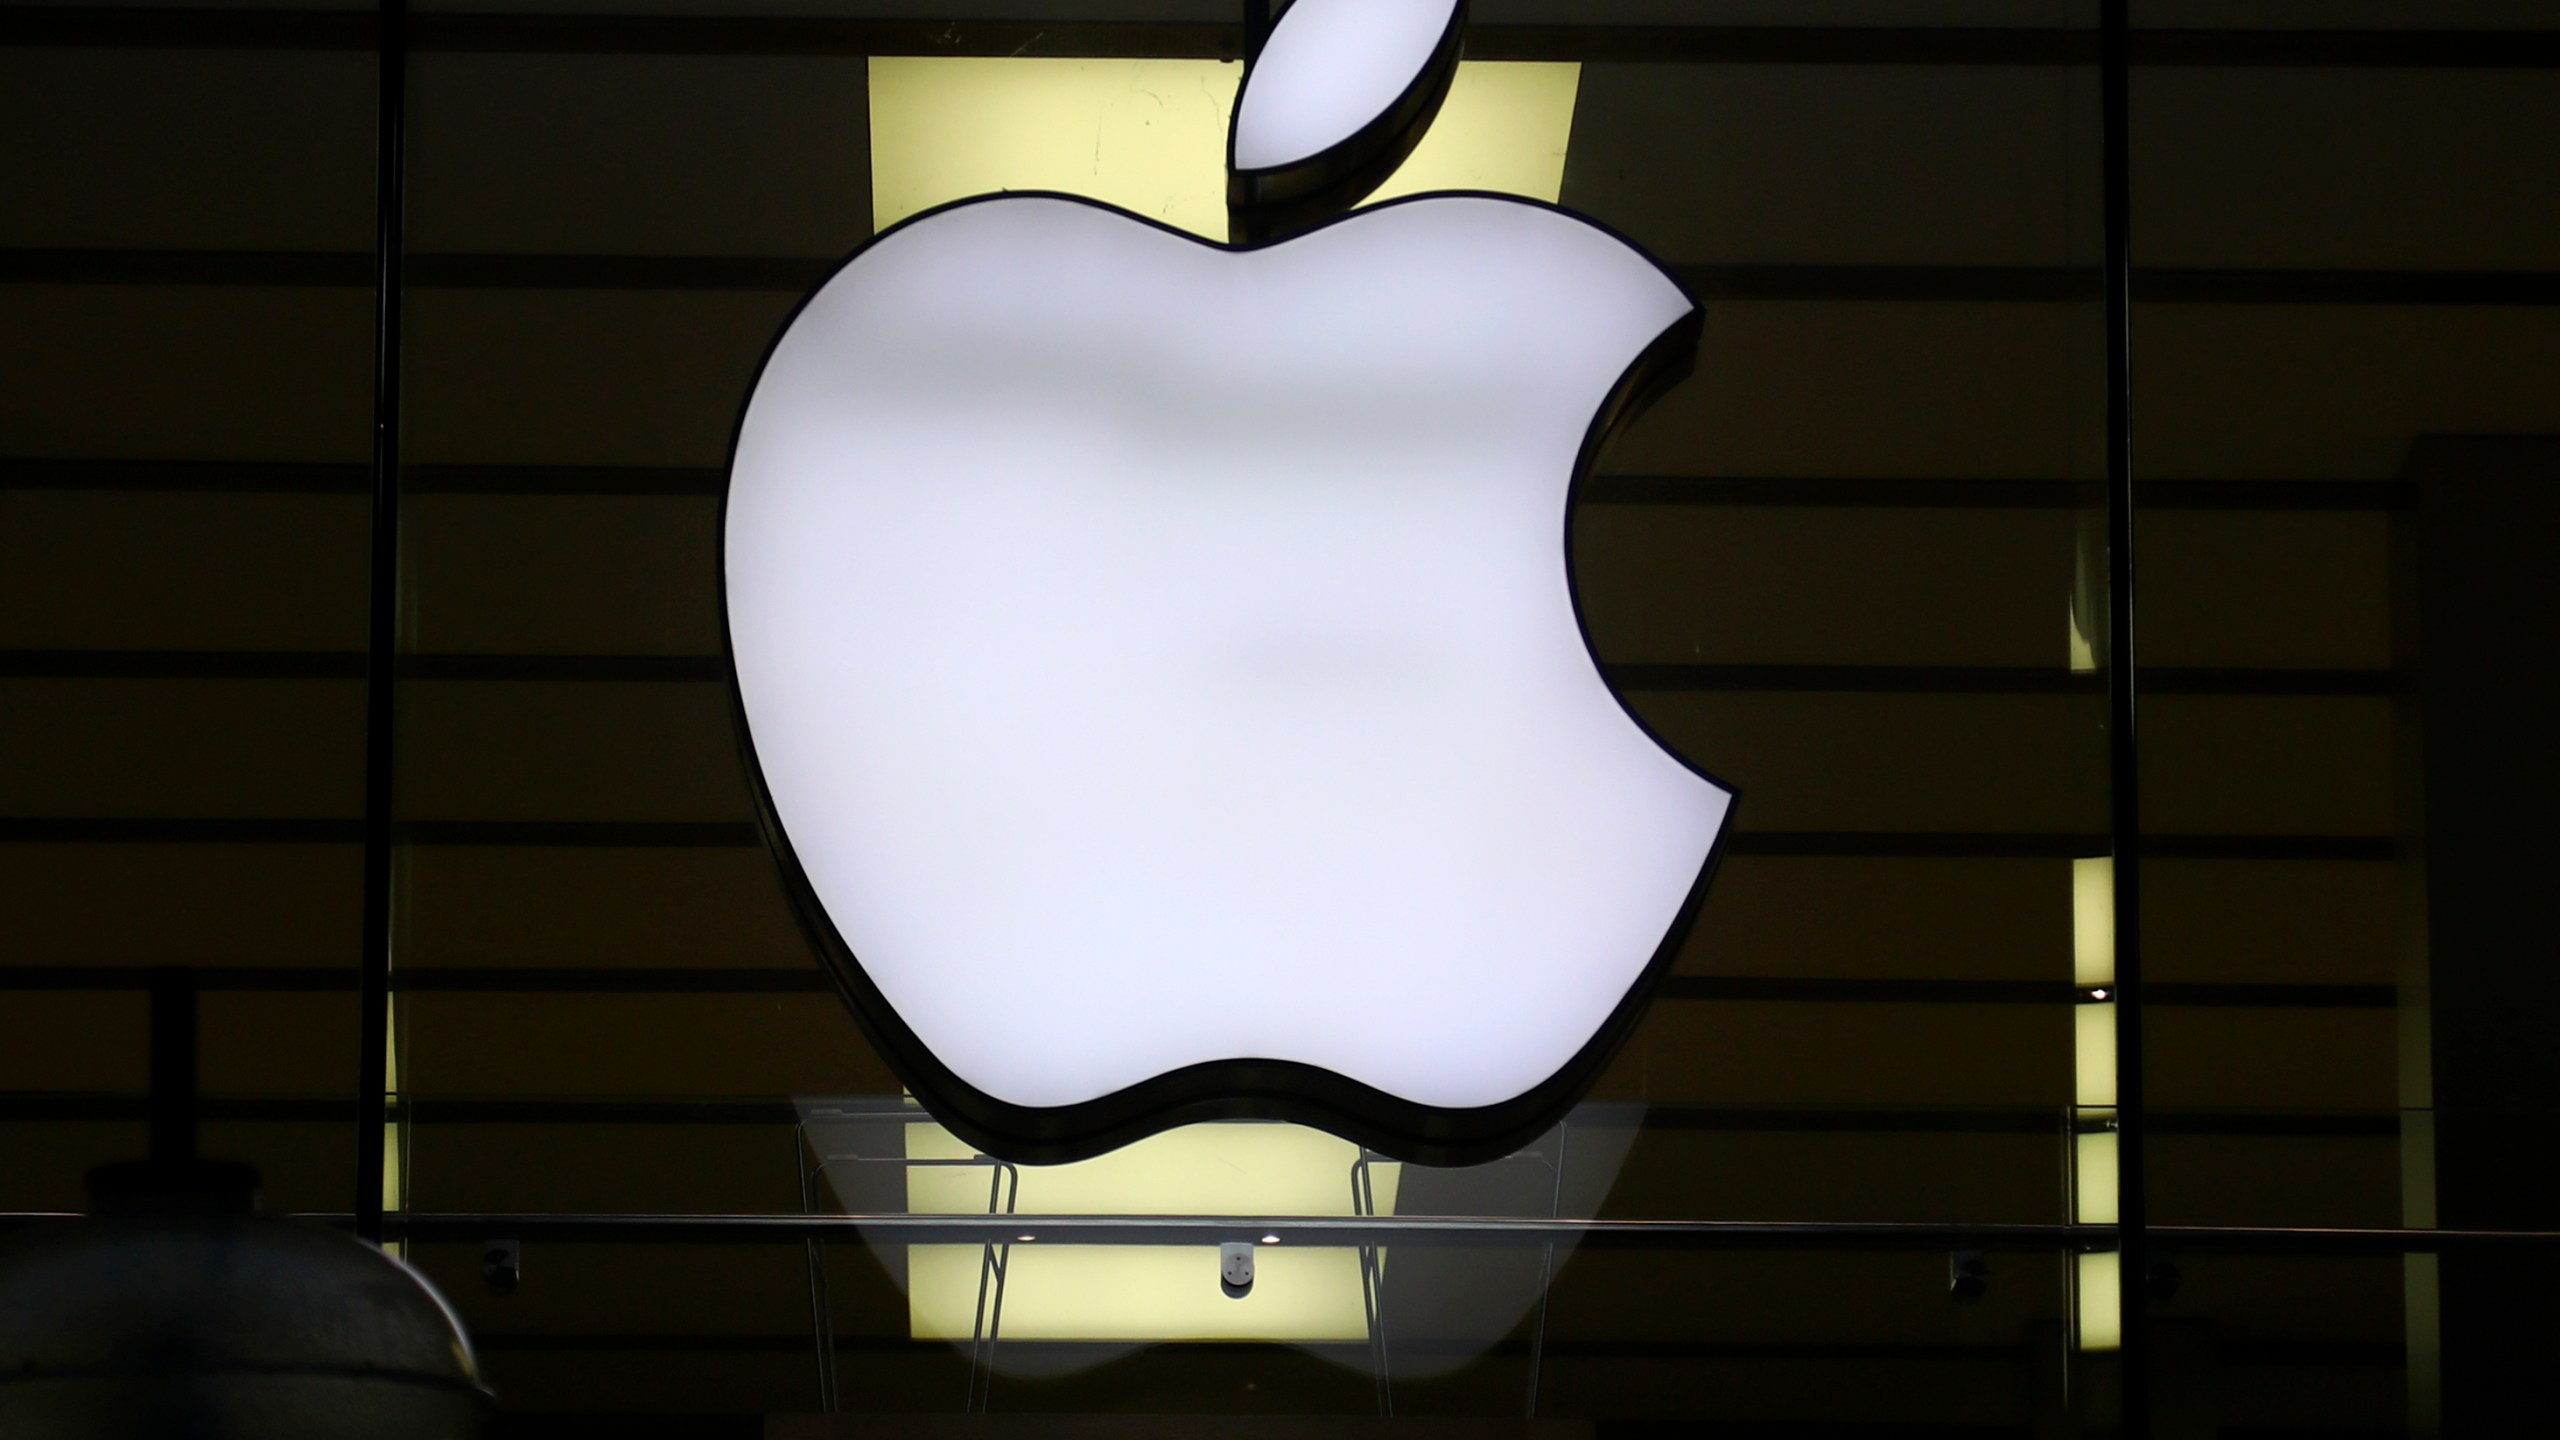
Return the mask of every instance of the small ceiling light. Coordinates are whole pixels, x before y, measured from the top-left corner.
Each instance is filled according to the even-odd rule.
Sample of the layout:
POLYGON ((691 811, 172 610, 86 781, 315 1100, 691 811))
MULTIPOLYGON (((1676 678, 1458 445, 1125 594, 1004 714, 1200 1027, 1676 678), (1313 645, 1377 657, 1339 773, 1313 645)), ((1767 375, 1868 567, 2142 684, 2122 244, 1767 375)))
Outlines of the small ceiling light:
POLYGON ((1262 1239, 1261 1243, 1268 1245, 1275 1245, 1280 1243, 1280 1236, 1276 1234, 1266 1234, 1262 1239))

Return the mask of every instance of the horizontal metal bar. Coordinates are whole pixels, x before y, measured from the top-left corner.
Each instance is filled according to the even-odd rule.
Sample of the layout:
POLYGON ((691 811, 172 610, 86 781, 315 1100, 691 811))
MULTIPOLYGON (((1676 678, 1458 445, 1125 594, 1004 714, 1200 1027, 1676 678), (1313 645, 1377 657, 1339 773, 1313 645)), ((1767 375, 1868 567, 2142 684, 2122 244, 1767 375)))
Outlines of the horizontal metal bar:
MULTIPOLYGON (((2038 1363, 2038 1351, 2030 1345, 1845 1342, 1750 1342, 1509 1337, 1487 1343, 1397 1337, 1397 1356, 1520 1357, 1536 1349, 1549 1358, 1676 1361, 1755 1361, 2013 1366, 2038 1363)), ((473 1346, 480 1353, 807 1353, 812 1342, 806 1333, 473 1331, 473 1346)), ((2398 1369, 2406 1365, 2406 1347, 2392 1344, 2253 1342, 2218 1339, 2214 1352, 2217 1368, 2227 1375, 2233 1368, 2398 1369)), ((1230 1353, 1300 1351, 1365 1356, 1370 1348, 1364 1339, 1343 1342, 1187 1341, 1186 1350, 1230 1353)), ((832 1345, 839 1354, 949 1355, 952 1342, 885 1335, 837 1336, 832 1345)), ((1070 1353, 1096 1342, 1017 1340, 1006 1341, 1009 1351, 1070 1353)))
MULTIPOLYGON (((2100 60, 2096 30, 1946 27, 1748 27, 1703 24, 1640 26, 1472 26, 1466 54, 1479 59, 1569 59, 1598 62, 1729 64, 1870 64, 1980 66, 2093 66, 2100 60)), ((2288 68, 2521 68, 2560 65, 2560 31, 2143 29, 2129 33, 2128 59, 2135 66, 2234 66, 2288 68)))
POLYGON ((1081 23, 698 16, 447 14, 413 18, 412 48, 421 51, 524 53, 875 55, 935 55, 1233 59, 1242 56, 1243 26, 1152 22, 1081 23))
MULTIPOLYGON (((2104 835, 2036 832, 1743 831, 1727 840, 1727 854, 1754 857, 2047 859, 2096 857, 2109 853, 2104 835)), ((360 822, 350 818, 0 817, 0 844, 341 844, 361 841, 360 822)), ((417 845, 565 848, 753 848, 765 843, 756 824, 744 821, 525 821, 421 819, 400 824, 401 838, 417 845)), ((2395 852, 2389 836, 2237 835, 2150 835, 2142 848, 2146 855, 2179 860, 2289 860, 2358 862, 2390 860, 2395 852)))
MULTIPOLYGON (((1242 26, 1136 22, 1096 24, 659 15, 470 14, 446 12, 408 16, 406 41, 411 52, 821 56, 934 55, 1233 58, 1241 54, 1242 26)), ((184 10, 138 7, 0 6, 0 45, 165 48, 372 50, 379 32, 373 13, 336 11, 184 10)))
MULTIPOLYGON (((2039 1353, 2030 1345, 1865 1342, 1817 1343, 1548 1338, 1537 1342, 1520 1335, 1486 1343, 1397 1337, 1397 1356, 1517 1357, 1538 1349, 1551 1358, 1693 1361, 1881 1362, 2007 1366, 2037 1363, 2039 1353)), ((473 1347, 482 1353, 806 1353, 812 1344, 807 1333, 521 1332, 474 1330, 473 1347)), ((2397 1369, 2407 1364, 2404 1345, 2343 1342, 2246 1342, 2218 1338, 2214 1353, 2218 1371, 2235 1368, 2397 1369)), ((836 1352, 887 1355, 949 1355, 952 1342, 886 1335, 835 1336, 836 1352)), ((1342 1342, 1187 1341, 1185 1349, 1227 1352, 1304 1350, 1366 1356, 1369 1347, 1365 1339, 1342 1342)), ((1008 1350, 1070 1352, 1097 1342, 1008 1340, 1008 1350)))
MULTIPOLYGON (((410 966, 395 971, 393 988, 414 994, 833 994, 833 982, 817 969, 779 966, 685 967, 625 966, 410 966)), ((1658 982, 1660 999, 1685 1002, 1845 1004, 2077 1004, 2084 998, 2080 987, 2060 981, 1833 977, 1805 978, 1674 974, 1658 982)), ((2390 1008, 2398 997, 2393 985, 2156 983, 2146 991, 2147 1004, 2175 1007, 2343 1009, 2390 1008)), ((338 993, 356 989, 356 971, 347 967, 210 965, 192 968, 198 990, 210 993, 338 993)), ((21 965, 0 967, 0 992, 140 992, 150 988, 152 966, 21 965)))
POLYGON ((1580 498, 1586 506, 1697 506, 1777 508, 2091 509, 2102 501, 2103 488, 2098 482, 2060 478, 1989 479, 1950 477, 1699 476, 1644 474, 1599 474, 1586 481, 1580 498))
MULTIPOLYGON (((2104 857, 2111 849, 2104 833, 1808 831, 1741 831, 1730 836, 1725 847, 1729 855, 1804 858, 1959 858, 2014 859, 2104 857)), ((2290 860, 2375 861, 2393 858, 2393 842, 2389 837, 2301 835, 2153 835, 2144 838, 2144 855, 2177 860, 2290 860)))
MULTIPOLYGON (((1862 1362, 1964 1364, 2007 1367, 2032 1363, 2036 1352, 2029 1345, 1845 1342, 1841 1344, 1656 1340, 1574 1340, 1549 1338, 1535 1344, 1550 1359, 1774 1360, 1845 1363, 1862 1362)), ((471 1343, 481 1353, 809 1353, 812 1341, 808 1333, 513 1332, 474 1330, 471 1343)), ((1399 1334, 1394 1347, 1396 1357, 1515 1357, 1530 1354, 1534 1343, 1525 1335, 1489 1341, 1439 1340, 1399 1334)), ((1312 1352, 1367 1357, 1370 1343, 1360 1339, 1345 1341, 1192 1340, 1183 1343, 1188 1353, 1312 1352)), ((831 1342, 836 1353, 896 1356, 949 1356, 952 1342, 896 1335, 836 1335, 831 1342)), ((1008 1353, 1069 1353, 1111 1343, 1006 1338, 1008 1353)))
MULTIPOLYGON (((1780 477, 1601 475, 1586 483, 1584 504, 1825 508, 2092 509, 2104 500, 2098 481, 2055 478, 1780 477)), ((369 482, 366 467, 324 464, 0 458, 0 490, 131 491, 361 495, 369 482)), ((716 499, 725 485, 725 472, 716 467, 451 464, 405 466, 403 488, 411 495, 573 495, 716 499)), ((2376 511, 2408 508, 2415 488, 2399 481, 2164 479, 2145 482, 2145 510, 2376 511)))
MULTIPOLYGON (((717 1243, 861 1236, 894 1243, 1003 1243, 1029 1233, 1054 1243, 1196 1245, 1277 1233, 1282 1245, 1545 1244, 1568 1240, 1590 1248, 1639 1249, 2113 1250, 2118 1231, 2111 1225, 1976 1224, 1420 1217, 1205 1217, 1097 1216, 977 1217, 892 1214, 838 1217, 421 1214, 398 1216, 396 1232, 416 1241, 480 1241, 490 1236, 606 1243, 682 1238, 717 1243)), ((2154 1251, 2222 1254, 2385 1255, 2560 1249, 2560 1231, 2148 1226, 2154 1251)))
MULTIPOLYGON (((165 817, 0 817, 0 843, 237 844, 360 844, 362 821, 352 818, 281 819, 165 817)), ((416 820, 395 826, 402 840, 419 845, 628 848, 736 848, 760 846, 763 839, 753 822, 416 820)))
MULTIPOLYGON (((2098 1252, 2114 1250, 2119 1230, 2109 1225, 1559 1219, 1529 1218, 1060 1215, 972 1216, 953 1215, 609 1214, 536 1212, 393 1212, 385 1216, 386 1236, 418 1243, 481 1244, 493 1236, 548 1243, 617 1244, 763 1244, 831 1240, 876 1244, 1209 1245, 1276 1234, 1282 1246, 1506 1246, 1572 1244, 1591 1249, 1694 1250, 1930 1251, 1951 1249, 2098 1252)), ((2145 1230, 2153 1254, 2322 1258, 2538 1252, 2560 1249, 2560 1231, 2154 1225, 2145 1230)), ((77 1220, 71 1212, 0 1212, 0 1228, 77 1220)), ((305 1211, 294 1218, 346 1229, 351 1215, 305 1211)))
MULTIPOLYGON (((1661 1103, 1645 1108, 1641 1128, 1654 1133, 1691 1132, 1795 1134, 1909 1134, 2034 1136, 2056 1138, 2077 1123, 2077 1107, 2050 1110, 2036 1107, 1986 1108, 1762 1106, 1754 1107, 1661 1103)), ((2147 1122, 2152 1132, 2203 1137, 2247 1137, 2263 1139, 2397 1139, 2403 1122, 2398 1114, 2163 1111, 2154 1108, 2147 1122)))
POLYGON ((2099 696, 2105 692, 2101 673, 2076 673, 2062 666, 1871 665, 1674 663, 1614 662, 1603 667, 1610 680, 1622 689, 1647 692, 2077 695, 2099 696))
MULTIPOLYGON (((347 680, 364 677, 369 659, 363 651, 264 651, 80 649, 0 650, 0 678, 347 680)), ((402 656, 398 669, 403 678, 421 681, 719 683, 727 678, 726 662, 718 655, 619 654, 466 654, 426 652, 402 656)))
MULTIPOLYGON (((1242 26, 1136 22, 1076 24, 717 16, 436 13, 409 18, 409 46, 414 51, 631 54, 846 55, 922 54, 1233 58, 1242 52, 1242 26)), ((1933 27, 1751 27, 1700 25, 1478 25, 1470 27, 1466 54, 1481 59, 1703 64, 2092 65, 2098 59, 2096 32, 2076 29, 1933 27)), ((2397 68, 2516 68, 2560 64, 2560 34, 2548 31, 2134 30, 2130 58, 2136 65, 2397 68)), ((80 47, 371 50, 378 30, 370 12, 14 5, 0 8, 0 45, 80 47)))
POLYGON ((485 1240, 489 1236, 588 1243, 776 1243, 829 1238, 907 1244, 1056 1243, 1094 1245, 1205 1245, 1277 1234, 1280 1245, 1543 1245, 1562 1241, 1607 1248, 2032 1249, 2113 1249, 2116 1232, 2113 1226, 1653 1220, 1565 1220, 1538 1218, 1070 1215, 971 1216, 894 1213, 850 1216, 716 1215, 414 1214, 385 1219, 388 1232, 418 1242, 485 1240))
MULTIPOLYGON (((1603 668, 1621 689, 1652 692, 2100 695, 2104 677, 2054 666, 1827 665, 1610 663, 1603 668)), ((0 651, 0 678, 346 680, 363 678, 368 658, 360 651, 274 651, 34 649, 0 651)), ((719 655, 424 653, 402 656, 399 673, 406 679, 429 682, 726 683, 728 665, 719 655)), ((2193 667, 2145 669, 2149 689, 2169 694, 2379 696, 2394 693, 2395 671, 2193 667)))
MULTIPOLYGON (((815 968, 755 967, 449 967, 409 965, 394 971, 393 989, 414 993, 517 994, 531 993, 724 994, 831 993, 832 983, 815 968)), ((192 968, 198 990, 211 993, 312 993, 353 992, 358 972, 348 967, 210 965, 192 968)), ((154 967, 132 966, 0 966, 0 991, 55 992, 147 991, 154 967)))
MULTIPOLYGON (((1658 1101, 1588 1125, 1642 1130, 1649 1134, 2030 1137, 2055 1145, 2078 1124, 2079 1109, 2069 1106, 1967 1107, 1730 1106, 1658 1101)), ((885 1095, 876 1110, 833 1114, 818 1100, 764 1097, 716 1098, 585 1098, 449 1097, 404 1095, 392 1107, 395 1117, 428 1126, 508 1126, 795 1127, 924 1117, 922 1112, 885 1095)), ((2396 1144, 2405 1118, 2399 1114, 2154 1111, 2150 1127, 2156 1134, 2264 1140, 2364 1140, 2396 1144)), ((23 1092, 0 1095, 0 1121, 46 1123, 143 1123, 149 1116, 147 1095, 23 1092)), ((203 1101, 207 1120, 242 1123, 347 1124, 357 1113, 352 1098, 214 1096, 203 1101)))
MULTIPOLYGON (((860 1243, 945 1244, 1209 1245, 1276 1234, 1282 1246, 1578 1244, 1597 1248, 2022 1249, 2113 1249, 2117 1229, 2098 1225, 1964 1225, 1913 1223, 1596 1220, 1531 1218, 1071 1215, 1025 1216, 882 1214, 809 1216, 777 1214, 620 1214, 519 1212, 390 1212, 384 1217, 385 1237, 419 1243, 481 1243, 495 1235, 526 1241, 602 1244, 751 1244, 836 1240, 860 1243)), ((64 1212, 0 1213, 0 1225, 74 1219, 64 1212)), ((294 1217, 326 1225, 351 1226, 352 1216, 306 1211, 294 1217)))
MULTIPOLYGON (((2131 272, 2130 297, 2135 304, 2397 306, 2546 306, 2560 303, 2560 272, 2473 270, 2437 271, 2266 267, 2149 267, 2131 272)), ((1682 265, 1673 268, 1694 295, 1705 301, 1824 301, 2022 303, 2095 303, 2103 299, 2103 272, 2095 267, 1682 265)))
POLYGON ((1465 44, 1465 58, 1481 60, 1569 60, 1590 63, 1622 63, 2039 66, 2095 63, 2095 33, 2065 29, 1968 27, 1641 25, 1512 25, 1470 24, 1465 44))
MULTIPOLYGON (((1858 477, 1768 477, 1603 475, 1586 482, 1584 504, 1812 508, 1912 508, 2093 510, 2103 506, 2104 490, 2100 481, 2059 478, 2009 479, 1858 477)), ((2414 487, 2397 481, 2182 479, 2146 480, 2140 502, 2143 511, 2388 511, 2408 508, 2414 501, 2414 487)))
MULTIPOLYGON (((1657 992, 1663 1000, 1790 1003, 2074 1005, 2085 997, 2081 987, 2061 981, 1931 979, 1801 978, 1675 975, 1664 977, 1657 992)), ((2397 989, 2392 985, 2153 983, 2145 989, 2145 1003, 2158 1007, 2201 1008, 2389 1008, 2397 1004, 2397 989)))
MULTIPOLYGON (((2095 303, 2102 298, 2102 273, 2094 266, 1757 265, 1684 263, 1672 267, 1692 294, 1709 302, 2095 303)), ((799 296, 817 285, 840 264, 840 257, 526 253, 446 253, 409 257, 407 288, 671 291, 799 296)), ((2163 268, 2135 270, 2131 295, 2136 302, 2192 304, 2542 306, 2560 304, 2560 271, 2352 270, 2269 267, 2163 268)), ((373 280, 368 252, 225 251, 37 248, 0 248, 0 283, 39 284, 370 288, 373 280)))
MULTIPOLYGON (((1674 692, 1977 694, 2103 696, 2106 676, 2098 672, 2075 672, 2060 666, 1992 666, 1610 663, 1604 667, 1609 679, 1625 690, 1674 692)), ((2296 696, 2381 696, 2393 693, 2400 680, 2394 671, 2252 667, 2145 667, 2138 673, 2146 691, 2154 694, 2296 696)))

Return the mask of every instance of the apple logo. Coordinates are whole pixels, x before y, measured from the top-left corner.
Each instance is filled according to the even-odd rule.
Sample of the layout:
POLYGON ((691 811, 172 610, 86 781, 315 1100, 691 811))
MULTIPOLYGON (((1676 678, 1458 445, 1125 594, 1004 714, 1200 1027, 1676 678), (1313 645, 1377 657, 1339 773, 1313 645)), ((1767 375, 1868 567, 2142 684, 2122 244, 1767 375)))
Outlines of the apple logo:
POLYGON ((1412 148, 1454 73, 1464 13, 1455 0, 1296 0, 1246 78, 1231 131, 1232 244, 1216 245, 1074 196, 1006 193, 926 211, 865 243, 803 302, 770 349, 738 423, 721 526, 722 589, 742 747, 787 889, 869 1035, 935 1117, 988 1153, 1028 1162, 1079 1158, 1189 1120, 1261 1116, 1312 1123, 1407 1159, 1454 1164, 1503 1154, 1557 1122, 1631 1029, 1704 896, 1733 793, 1659 744, 1603 680, 1580 621, 1568 567, 1570 497, 1610 430, 1688 364, 1700 323, 1692 298, 1628 241, 1557 208, 1509 197, 1434 193, 1344 214, 1412 148))

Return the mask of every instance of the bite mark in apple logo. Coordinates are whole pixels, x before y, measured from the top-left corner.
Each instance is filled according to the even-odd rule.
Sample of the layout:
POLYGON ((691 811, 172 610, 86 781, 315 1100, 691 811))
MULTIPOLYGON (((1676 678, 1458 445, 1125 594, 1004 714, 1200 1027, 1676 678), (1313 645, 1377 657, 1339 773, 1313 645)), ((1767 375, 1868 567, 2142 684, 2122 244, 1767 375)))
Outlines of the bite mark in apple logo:
POLYGON ((721 521, 722 588, 739 732, 767 834, 803 922, 874 1043, 937 1119, 995 1156, 1070 1160, 1188 1120, 1249 1116, 1306 1121, 1407 1159, 1453 1164, 1507 1153, 1557 1120, 1615 1052, 1692 924, 1729 818, 1733 792, 1659 743, 1607 685, 1580 622, 1569 571, 1571 498, 1609 432, 1688 365, 1700 326, 1696 303, 1642 251, 1593 223, 1539 202, 1467 192, 1418 196, 1345 215, 1413 147, 1454 74, 1464 9, 1452 0, 1297 0, 1280 20, 1239 95, 1229 157, 1236 243, 1217 246, 1085 199, 1036 193, 978 197, 915 216, 867 242, 803 302, 768 352, 738 425, 721 521))

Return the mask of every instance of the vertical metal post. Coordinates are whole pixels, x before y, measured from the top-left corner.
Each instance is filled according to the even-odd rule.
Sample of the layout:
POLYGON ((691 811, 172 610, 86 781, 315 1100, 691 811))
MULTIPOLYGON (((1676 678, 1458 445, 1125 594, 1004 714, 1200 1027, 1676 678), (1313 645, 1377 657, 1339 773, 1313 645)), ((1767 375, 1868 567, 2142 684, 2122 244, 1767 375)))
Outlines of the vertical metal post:
POLYGON ((372 463, 360 981, 357 1168, 353 1211, 358 1235, 378 1244, 383 1234, 390 989, 393 933, 393 832, 395 675, 399 632, 399 441, 406 32, 406 0, 379 0, 377 119, 377 291, 372 463))
POLYGON ((2132 452, 2130 314, 2129 0, 2099 0, 2102 131, 2108 564, 2107 647, 2109 764, 2114 931, 2119 1193, 2118 1220, 2122 1434, 2136 1438, 2149 1435, 2148 1249, 2144 1135, 2143 998, 2141 931, 2141 827, 2136 683, 2135 522, 2132 452))
MULTIPOLYGON (((1555 1273, 1555 1246, 1550 1243, 1542 1246, 1534 1321, 1530 1341, 1529 1367, 1523 1418, 1529 1420, 1536 1418, 1549 1313, 1549 1297, 1555 1273)), ((1555 1130, 1556 1144, 1551 1160, 1551 1193, 1549 1219, 1561 1218, 1561 1191, 1569 1144, 1570 1122, 1569 1116, 1555 1130)))
MULTIPOLYGON (((1358 1249, 1365 1318, 1370 1346, 1378 1415, 1389 1418, 1394 1414, 1389 1346, 1383 1310, 1382 1257, 1374 1244, 1362 1244, 1358 1249)), ((1362 1145, 1350 1173, 1353 1214, 1363 1219, 1377 1214, 1370 1151, 1362 1145)))
MULTIPOLYGON (((835 1372, 835 1346, 832 1330, 832 1310, 823 1240, 813 1237, 804 1242, 807 1265, 818 1387, 821 1413, 834 1413, 838 1407, 838 1389, 835 1372)), ((811 1159, 814 1151, 817 1174, 824 1174, 827 1162, 823 1142, 805 1118, 794 1130, 794 1145, 803 1215, 815 1214, 811 1159)))
POLYGON ((198 1159, 197 1126, 198 1027, 196 978, 193 971, 182 967, 159 967, 151 973, 149 997, 149 1158, 156 1166, 180 1165, 198 1159))

